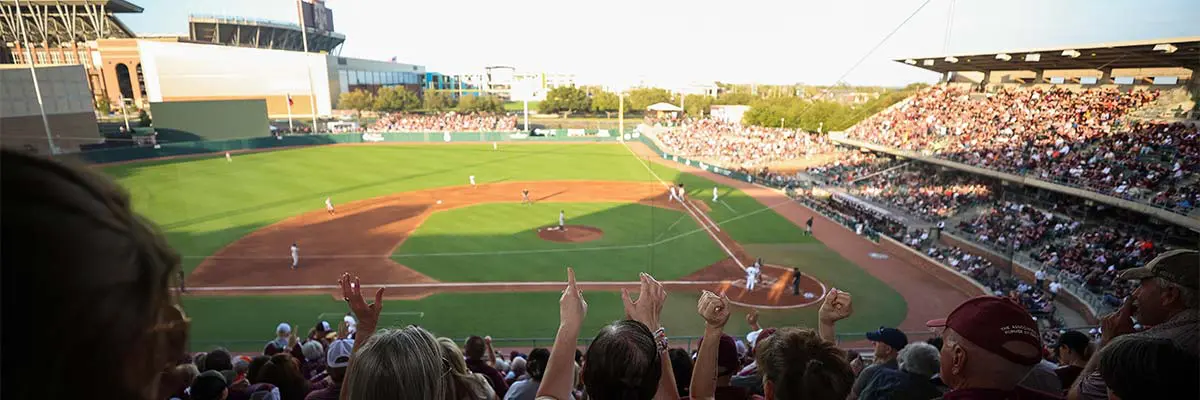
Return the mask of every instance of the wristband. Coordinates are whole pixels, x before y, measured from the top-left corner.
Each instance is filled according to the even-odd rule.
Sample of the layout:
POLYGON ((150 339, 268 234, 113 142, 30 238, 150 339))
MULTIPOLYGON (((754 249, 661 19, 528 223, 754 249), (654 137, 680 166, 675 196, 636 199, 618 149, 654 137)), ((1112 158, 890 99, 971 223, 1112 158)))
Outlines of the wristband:
POLYGON ((660 328, 655 331, 655 342, 657 349, 660 353, 666 351, 669 347, 669 342, 667 337, 665 333, 665 328, 660 328))

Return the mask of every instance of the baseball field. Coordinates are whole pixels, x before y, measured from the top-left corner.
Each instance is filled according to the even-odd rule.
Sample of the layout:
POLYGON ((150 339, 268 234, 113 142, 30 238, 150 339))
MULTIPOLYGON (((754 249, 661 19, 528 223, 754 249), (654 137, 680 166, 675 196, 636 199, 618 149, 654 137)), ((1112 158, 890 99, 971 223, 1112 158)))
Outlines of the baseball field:
MULTIPOLYGON (((663 320, 672 337, 702 334, 703 324, 694 305, 701 289, 726 291, 736 303, 761 308, 762 324, 814 326, 817 305, 825 290, 833 287, 853 293, 855 316, 839 324, 839 333, 865 332, 883 325, 912 327, 941 310, 926 311, 912 300, 928 290, 915 283, 924 278, 896 275, 898 260, 867 257, 871 244, 774 191, 663 161, 642 144, 502 144, 495 152, 490 144, 320 146, 222 156, 149 161, 101 167, 129 190, 137 210, 157 223, 183 258, 187 289, 182 302, 192 321, 192 345, 197 351, 219 345, 243 352, 261 349, 279 322, 293 323, 305 331, 322 318, 335 323, 348 310, 333 290, 338 276, 347 271, 360 275, 364 286, 386 286, 385 325, 419 324, 442 336, 492 335, 502 344, 529 345, 532 338, 552 339, 557 327, 557 301, 567 265, 575 268, 589 306, 585 332, 622 317, 619 288, 635 286, 638 272, 647 271, 666 284, 670 294, 663 320), (755 292, 745 292, 743 268, 760 256, 768 266, 755 292), (682 184, 687 190, 687 203, 667 199, 666 184, 682 184), (792 295, 790 268, 802 270, 802 295, 792 295), (802 223, 813 214, 817 219, 814 235, 806 235, 802 223), (299 265, 292 270, 291 245, 299 247, 299 265), (565 215, 566 231, 554 230, 560 211, 565 215), (332 215, 324 209, 327 196, 336 208, 332 215), (522 202, 521 190, 529 190, 531 203, 522 202)), ((733 331, 744 331, 746 324, 738 314, 731 322, 733 331)))

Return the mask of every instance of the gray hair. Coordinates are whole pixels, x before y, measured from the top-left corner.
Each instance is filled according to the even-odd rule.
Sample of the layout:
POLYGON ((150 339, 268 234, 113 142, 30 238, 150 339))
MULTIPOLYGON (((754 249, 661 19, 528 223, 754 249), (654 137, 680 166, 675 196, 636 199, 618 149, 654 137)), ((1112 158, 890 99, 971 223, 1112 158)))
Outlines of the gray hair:
POLYGON ((344 384, 349 398, 359 400, 392 400, 400 393, 409 398, 432 399, 447 399, 446 387, 443 383, 443 376, 447 369, 443 361, 442 351, 435 338, 422 328, 411 326, 403 329, 381 330, 372 335, 353 356, 344 384))
POLYGON ((325 355, 325 353, 322 345, 319 341, 311 340, 304 343, 301 349, 302 353, 307 361, 322 359, 325 355))
POLYGON ((515 375, 519 376, 525 374, 527 369, 527 363, 525 359, 518 356, 511 361, 511 370, 515 375))
POLYGON ((1186 309, 1190 309, 1194 310, 1200 308, 1200 297, 1195 289, 1189 288, 1167 280, 1157 276, 1155 279, 1157 285, 1161 288, 1173 288, 1179 291, 1180 298, 1186 309))
POLYGON ((917 342, 909 344, 899 351, 898 360, 900 370, 919 375, 926 378, 931 377, 937 373, 940 369, 939 350, 932 345, 922 342, 917 342))

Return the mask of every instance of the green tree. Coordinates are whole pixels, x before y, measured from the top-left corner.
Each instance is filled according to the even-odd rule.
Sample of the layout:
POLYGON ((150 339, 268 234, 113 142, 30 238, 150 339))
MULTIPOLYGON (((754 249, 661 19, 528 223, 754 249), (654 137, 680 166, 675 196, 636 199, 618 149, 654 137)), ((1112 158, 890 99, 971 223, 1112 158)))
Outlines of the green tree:
POLYGON ((591 109, 595 112, 604 112, 606 116, 611 117, 611 113, 619 111, 620 105, 620 100, 617 94, 609 92, 598 92, 591 98, 591 109))
POLYGON ((383 112, 397 112, 415 110, 420 104, 420 100, 416 94, 401 86, 383 87, 378 90, 373 103, 373 110, 383 112))
POLYGON ((464 113, 477 112, 503 112, 503 102, 493 96, 463 96, 458 103, 457 110, 464 113))
POLYGON ((710 110, 714 100, 712 97, 704 95, 694 95, 688 95, 684 97, 684 106, 686 114, 694 116, 701 116, 708 113, 710 110))
POLYGON ((430 111, 444 111, 454 107, 454 100, 450 95, 444 92, 432 91, 424 91, 423 108, 430 111))
POLYGON ((672 102, 674 97, 670 92, 665 89, 657 88, 640 88, 638 89, 630 90, 626 104, 632 111, 643 112, 651 105, 662 102, 672 102))
POLYGON ((721 105, 749 105, 753 102, 758 99, 756 96, 752 95, 748 92, 727 92, 719 95, 712 104, 721 105))
POLYGON ((360 114, 364 110, 368 110, 373 107, 374 97, 371 93, 361 89, 360 89, 349 92, 344 92, 339 95, 338 106, 341 109, 353 110, 360 114))
POLYGON ((100 97, 96 102, 96 109, 107 116, 111 112, 112 108, 110 100, 106 97, 100 97))
POLYGON ((539 112, 544 113, 565 113, 567 116, 574 112, 590 110, 592 99, 588 97, 587 93, 579 88, 563 86, 551 89, 547 94, 545 100, 539 103, 539 112))

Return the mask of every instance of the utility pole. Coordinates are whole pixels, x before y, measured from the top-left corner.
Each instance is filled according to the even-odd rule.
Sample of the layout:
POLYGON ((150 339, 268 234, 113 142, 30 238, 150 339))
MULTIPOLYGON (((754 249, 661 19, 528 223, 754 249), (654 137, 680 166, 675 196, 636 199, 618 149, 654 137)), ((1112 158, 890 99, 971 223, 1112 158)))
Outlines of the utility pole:
POLYGON ((27 60, 31 74, 33 85, 40 111, 48 144, 51 154, 58 154, 59 150, 54 143, 49 125, 42 94, 39 83, 35 65, 35 61, 25 28, 25 22, 22 14, 20 0, 15 1, 17 12, 17 24, 20 30, 26 53, 27 60))
POLYGON ((306 73, 305 78, 308 84, 310 101, 310 108, 312 115, 312 128, 310 133, 316 133, 318 128, 317 123, 317 112, 315 100, 315 91, 313 87, 311 67, 307 60, 309 51, 307 37, 307 28, 304 23, 301 0, 297 0, 297 6, 300 29, 302 34, 303 48, 305 55, 305 59, 306 73))

